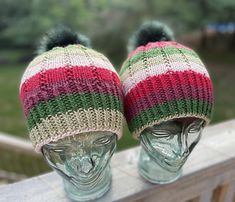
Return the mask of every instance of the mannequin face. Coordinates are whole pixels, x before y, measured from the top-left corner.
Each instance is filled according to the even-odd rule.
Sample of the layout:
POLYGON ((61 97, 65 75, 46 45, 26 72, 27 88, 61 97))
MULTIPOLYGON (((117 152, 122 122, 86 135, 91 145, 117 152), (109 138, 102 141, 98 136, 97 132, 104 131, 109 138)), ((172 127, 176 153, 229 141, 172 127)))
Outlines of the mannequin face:
POLYGON ((167 170, 171 172, 175 172, 179 170, 184 164, 190 154, 200 139, 202 130, 204 128, 205 122, 204 120, 196 118, 178 118, 180 119, 175 119, 160 123, 146 129, 141 133, 140 137, 141 143, 143 147, 148 154, 158 165, 167 170))
POLYGON ((77 135, 73 137, 69 137, 62 139, 55 143, 51 143, 43 146, 42 152, 46 160, 50 166, 54 169, 67 181, 71 183, 75 186, 81 188, 93 187, 98 182, 103 172, 109 163, 112 156, 115 150, 117 138, 115 134, 108 132, 90 132, 77 135))

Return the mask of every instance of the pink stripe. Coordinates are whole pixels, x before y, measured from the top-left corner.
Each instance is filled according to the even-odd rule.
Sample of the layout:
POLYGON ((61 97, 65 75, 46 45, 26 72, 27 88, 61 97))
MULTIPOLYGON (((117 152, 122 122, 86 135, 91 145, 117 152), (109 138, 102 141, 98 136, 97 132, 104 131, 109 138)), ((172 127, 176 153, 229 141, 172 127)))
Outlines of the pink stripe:
POLYGON ((173 47, 177 48, 181 48, 191 50, 193 50, 181 44, 174 41, 161 41, 159 42, 150 42, 146 45, 137 47, 135 50, 130 53, 129 52, 128 59, 129 59, 135 55, 141 52, 151 50, 149 49, 156 48, 173 47))
POLYGON ((187 72, 182 72, 167 74, 159 76, 154 76, 147 79, 140 83, 129 92, 125 97, 125 102, 126 116, 127 120, 130 120, 143 111, 155 105, 174 100, 185 99, 191 99, 189 98, 200 100, 206 100, 209 104, 213 102, 212 88, 212 84, 210 80, 206 77, 200 74, 193 72, 185 71, 187 72))
POLYGON ((115 82, 111 81, 100 80, 95 78, 91 78, 93 79, 72 79, 66 82, 62 81, 57 82, 48 84, 49 85, 44 86, 44 90, 42 90, 40 86, 36 88, 31 91, 27 92, 21 97, 24 108, 24 112, 26 116, 32 108, 42 101, 46 101, 58 96, 63 95, 75 93, 85 93, 83 92, 91 93, 95 92, 96 93, 111 94, 120 98, 122 97, 122 94, 121 87, 116 84, 115 82))
POLYGON ((116 73, 115 73, 110 70, 90 66, 84 67, 75 66, 71 67, 69 66, 65 66, 67 67, 64 67, 48 70, 47 71, 38 73, 29 79, 24 82, 21 87, 20 94, 21 101, 22 100, 24 100, 24 94, 27 92, 31 91, 36 88, 41 87, 42 87, 51 83, 60 82, 64 81, 65 82, 71 79, 89 79, 96 78, 102 80, 108 81, 112 81, 119 85, 120 81, 116 73))
POLYGON ((139 98, 143 95, 145 95, 156 91, 157 90, 165 89, 165 88, 173 86, 180 86, 190 84, 190 86, 193 85, 198 85, 198 88, 201 88, 200 83, 196 80, 200 79, 205 80, 209 83, 211 83, 210 79, 204 75, 190 70, 186 70, 187 71, 178 71, 172 72, 174 71, 169 71, 164 74, 147 77, 146 79, 140 82, 126 94, 125 98, 126 97, 130 94, 134 94, 139 98), (144 90, 143 88, 144 85, 144 90))

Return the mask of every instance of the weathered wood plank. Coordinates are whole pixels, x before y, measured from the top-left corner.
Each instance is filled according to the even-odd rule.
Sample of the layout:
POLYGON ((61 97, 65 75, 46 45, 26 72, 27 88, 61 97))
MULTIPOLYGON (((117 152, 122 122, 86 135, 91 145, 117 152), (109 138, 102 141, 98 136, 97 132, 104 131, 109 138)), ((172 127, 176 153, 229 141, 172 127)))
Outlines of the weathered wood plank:
POLYGON ((7 171, 0 170, 0 179, 2 179, 14 182, 14 181, 18 181, 24 179, 25 179, 28 177, 24 175, 11 172, 7 172, 7 171))
MULTIPOLYGON (((134 148, 115 154, 112 160, 112 167, 113 179, 112 186, 109 192, 98 201, 106 202, 115 201, 143 201, 180 202, 192 200, 196 200, 205 202, 211 199, 211 195, 212 191, 221 186, 228 185, 225 191, 220 192, 219 196, 225 199, 229 196, 226 195, 230 192, 231 198, 234 196, 234 189, 229 187, 235 180, 235 120, 220 124, 206 128, 201 140, 199 144, 195 149, 185 165, 183 171, 182 177, 175 182, 167 185, 155 185, 148 182, 138 175, 137 164, 139 147, 134 148)), ((48 174, 25 180, 21 182, 10 185, 0 186, 0 201, 22 202, 55 201, 69 201, 64 194, 61 179, 53 172, 48 174)))
POLYGON ((38 156, 41 154, 35 153, 31 143, 30 142, 25 140, 21 138, 16 137, 12 137, 12 136, 8 134, 0 133, 0 148, 7 149, 11 148, 12 151, 17 152, 24 153, 36 156, 38 156))
POLYGON ((200 197, 199 196, 197 197, 187 201, 188 202, 200 202, 200 197))
POLYGON ((212 190, 208 190, 200 194, 200 201, 198 202, 211 202, 212 197, 213 193, 213 191, 212 190))
POLYGON ((225 196, 226 196, 229 185, 227 184, 223 185, 221 185, 217 187, 214 191, 213 198, 212 197, 212 202, 224 202, 225 200, 225 196))
POLYGON ((234 196, 235 192, 235 181, 234 181, 230 183, 228 187, 227 192, 225 197, 224 202, 233 202, 233 199, 235 195, 234 196))

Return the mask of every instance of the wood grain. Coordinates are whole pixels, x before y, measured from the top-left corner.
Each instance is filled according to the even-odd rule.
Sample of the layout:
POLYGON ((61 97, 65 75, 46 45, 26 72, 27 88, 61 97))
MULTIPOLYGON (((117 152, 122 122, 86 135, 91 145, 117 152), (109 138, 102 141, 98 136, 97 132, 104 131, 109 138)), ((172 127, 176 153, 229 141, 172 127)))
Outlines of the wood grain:
POLYGON ((8 134, 0 133, 0 148, 4 148, 9 149, 10 147, 13 151, 17 152, 24 153, 36 156, 38 156, 41 154, 35 153, 33 148, 31 142, 27 141, 24 139, 16 137, 12 137, 14 136, 8 134))
POLYGON ((225 197, 229 186, 228 184, 224 184, 226 185, 221 185, 217 187, 214 191, 212 199, 212 202, 223 202, 225 201, 225 197))

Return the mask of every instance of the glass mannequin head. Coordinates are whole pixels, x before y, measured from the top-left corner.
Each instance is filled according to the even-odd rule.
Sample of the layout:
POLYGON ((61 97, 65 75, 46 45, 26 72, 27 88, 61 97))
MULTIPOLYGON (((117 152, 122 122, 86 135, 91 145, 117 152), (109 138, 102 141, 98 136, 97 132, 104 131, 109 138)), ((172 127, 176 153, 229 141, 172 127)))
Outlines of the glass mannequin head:
POLYGON ((123 95, 121 83, 119 76, 114 67, 107 57, 93 49, 90 46, 89 40, 83 35, 63 26, 58 26, 53 29, 49 30, 42 39, 38 48, 38 54, 29 64, 25 70, 22 77, 19 90, 20 97, 29 132, 30 139, 36 152, 42 152, 48 164, 63 177, 65 190, 69 197, 76 200, 91 200, 99 197, 107 191, 111 182, 111 172, 109 163, 116 146, 116 140, 122 138, 122 128, 124 115, 123 104, 123 95))
POLYGON ((203 119, 195 118, 179 118, 165 121, 147 128, 141 133, 140 137, 141 145, 142 145, 139 158, 138 164, 138 168, 139 172, 144 178, 153 183, 162 184, 170 183, 174 181, 180 177, 182 171, 182 167, 188 158, 190 154, 200 139, 202 130, 206 123, 203 119))
POLYGON ((124 97, 125 114, 128 126, 134 138, 140 138, 142 146, 139 161, 139 167, 140 174, 146 173, 145 177, 151 180, 149 181, 164 183, 172 181, 179 175, 182 167, 195 146, 200 139, 201 129, 210 122, 211 118, 214 100, 212 83, 209 73, 200 58, 194 50, 186 46, 175 41, 173 31, 165 24, 156 20, 145 22, 135 31, 129 40, 128 48, 129 54, 123 63, 119 74, 122 82, 124 97), (200 119, 188 118, 185 117, 197 117, 200 119))
POLYGON ((163 122, 147 128, 141 133, 140 137, 141 143, 144 149, 149 155, 158 165, 167 170, 171 172, 176 172, 181 169, 190 154, 200 139, 202 130, 205 124, 204 120, 196 118, 179 118, 163 122))
POLYGON ((73 199, 86 200, 99 197, 105 193, 109 188, 111 181, 111 175, 109 163, 112 156, 115 150, 116 146, 117 136, 110 132, 88 132, 62 139, 54 143, 47 144, 42 147, 42 152, 46 160, 51 167, 56 170, 58 174, 62 177, 64 181, 65 190, 68 196, 73 199))

